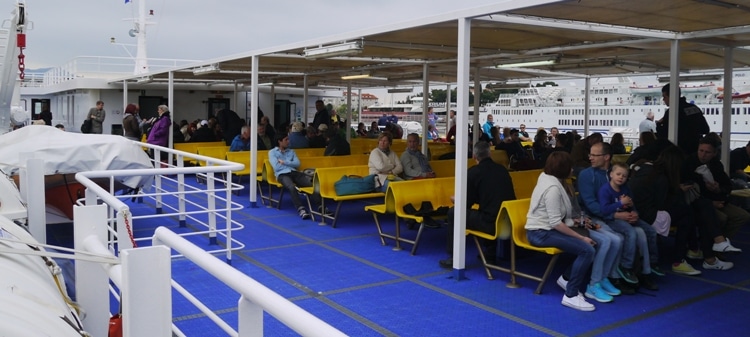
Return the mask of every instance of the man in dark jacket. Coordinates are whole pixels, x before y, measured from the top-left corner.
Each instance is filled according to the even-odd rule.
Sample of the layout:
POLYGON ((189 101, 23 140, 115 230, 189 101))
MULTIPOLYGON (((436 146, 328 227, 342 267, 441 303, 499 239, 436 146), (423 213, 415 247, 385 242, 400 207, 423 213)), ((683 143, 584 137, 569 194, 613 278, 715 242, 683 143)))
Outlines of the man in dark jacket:
POLYGON ((312 125, 317 130, 321 124, 324 124, 328 127, 330 124, 330 116, 323 101, 318 99, 315 104, 316 104, 316 111, 312 125))
POLYGON ((216 117, 217 123, 221 129, 224 140, 226 145, 230 146, 233 140, 236 136, 240 134, 243 123, 242 119, 238 116, 236 112, 228 109, 222 109, 216 113, 216 117))
MULTIPOLYGON (((687 102, 686 97, 680 97, 677 116, 677 146, 687 154, 695 153, 700 139, 706 134, 710 132, 709 126, 700 108, 693 104, 687 102)), ((668 139, 669 117, 669 109, 667 109, 662 119, 657 122, 657 138, 662 139, 668 139)), ((664 102, 669 106, 670 85, 666 84, 662 89, 662 94, 664 102)), ((678 87, 678 93, 680 92, 678 87)))
MULTIPOLYGON (((506 168, 494 162, 490 157, 490 148, 488 143, 479 141, 475 144, 473 150, 473 158, 478 163, 467 171, 467 201, 466 228, 489 233, 495 233, 495 221, 501 205, 503 201, 516 199, 511 178, 506 168), (472 204, 479 204, 479 210, 470 209, 472 204)), ((447 215, 448 222, 447 249, 449 255, 453 255, 454 208, 450 208, 447 215)), ((488 241, 485 245, 487 259, 494 259, 495 253, 496 241, 488 241)), ((453 263, 452 258, 440 261, 440 267, 451 268, 453 263)))
POLYGON ((326 130, 324 134, 327 141, 327 145, 324 151, 324 156, 337 156, 350 155, 351 153, 350 145, 347 141, 345 137, 339 131, 339 127, 332 127, 326 130))

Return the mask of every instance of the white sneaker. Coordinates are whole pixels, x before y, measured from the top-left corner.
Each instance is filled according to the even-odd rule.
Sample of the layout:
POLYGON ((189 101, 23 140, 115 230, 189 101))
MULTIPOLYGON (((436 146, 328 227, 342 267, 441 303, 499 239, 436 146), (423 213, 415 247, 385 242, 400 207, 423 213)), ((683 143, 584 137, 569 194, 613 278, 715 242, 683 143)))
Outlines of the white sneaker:
POLYGON ((713 251, 726 253, 727 252, 734 252, 738 253, 742 252, 742 250, 731 245, 730 241, 727 237, 724 242, 716 243, 714 243, 712 249, 713 251))
POLYGON ((300 218, 304 220, 310 218, 310 214, 303 208, 300 208, 298 211, 300 218))
POLYGON ((583 311, 595 311, 595 306, 587 301, 582 294, 578 293, 577 296, 570 298, 563 294, 563 296, 561 304, 568 307, 578 310, 583 311))
POLYGON ((704 261, 703 263, 703 267, 704 269, 715 270, 728 270, 734 267, 732 262, 721 261, 720 259, 716 258, 715 257, 715 262, 712 264, 707 263, 709 262, 704 261))
POLYGON ((563 291, 566 291, 567 287, 567 285, 568 281, 564 279, 562 275, 556 280, 557 285, 563 289, 563 291))

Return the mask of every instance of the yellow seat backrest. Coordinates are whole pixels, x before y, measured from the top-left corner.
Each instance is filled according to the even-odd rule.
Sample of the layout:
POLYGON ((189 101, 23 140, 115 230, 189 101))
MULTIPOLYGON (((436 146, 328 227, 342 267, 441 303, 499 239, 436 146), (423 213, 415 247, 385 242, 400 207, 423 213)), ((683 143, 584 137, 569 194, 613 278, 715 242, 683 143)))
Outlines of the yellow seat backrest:
POLYGON ((429 162, 430 166, 433 170, 435 172, 436 176, 441 178, 446 177, 455 177, 455 170, 456 160, 434 160, 429 162))
POLYGON ((336 197, 337 195, 334 188, 334 183, 346 175, 350 175, 365 176, 369 175, 369 169, 367 165, 355 165, 353 166, 345 166, 329 167, 316 169, 313 182, 314 191, 320 194, 321 197, 330 199, 336 197))
POLYGON ((539 176, 543 171, 542 169, 534 169, 536 170, 512 171, 511 170, 510 174, 512 181, 515 195, 517 199, 523 199, 530 198, 532 193, 534 189, 539 176))
POLYGON ((501 211, 504 209, 510 221, 512 232, 512 238, 516 246, 531 250, 543 252, 549 254, 557 254, 562 252, 561 250, 553 247, 539 247, 531 245, 527 239, 525 225, 530 205, 530 198, 502 202, 501 211))
POLYGON ((300 161, 300 165, 299 169, 302 170, 309 168, 319 168, 341 166, 347 166, 368 165, 369 155, 361 154, 354 154, 356 155, 338 156, 325 156, 303 157, 298 155, 300 161))
POLYGON ((302 148, 298 149, 294 149, 295 154, 299 157, 314 157, 323 156, 325 149, 323 148, 302 148))
MULTIPOLYGON (((226 158, 226 154, 230 148, 227 146, 216 146, 214 147, 201 147, 197 148, 197 154, 203 156, 224 160, 226 158)), ((206 166, 206 161, 199 161, 200 166, 206 166)))
POLYGON ((618 163, 625 164, 630 156, 630 154, 616 154, 612 156, 612 163, 618 163))
POLYGON ((504 150, 490 150, 490 155, 493 161, 498 164, 502 165, 508 168, 510 162, 509 157, 506 151, 504 150))
POLYGON ((263 164, 262 176, 262 180, 267 182, 268 184, 273 185, 279 185, 279 183, 276 178, 272 167, 269 160, 268 159, 264 159, 263 164))
POLYGON ((455 180, 453 176, 445 178, 424 179, 416 180, 391 182, 388 186, 392 193, 390 195, 393 200, 389 200, 389 193, 386 193, 386 210, 390 213, 396 213, 397 216, 402 217, 406 215, 403 211, 403 207, 408 204, 412 204, 416 209, 420 208, 423 201, 431 201, 434 210, 441 206, 452 206, 454 202, 449 198, 454 195, 455 180))
MULTIPOLYGON (((232 162, 239 163, 245 165, 244 169, 240 171, 234 171, 234 174, 239 175, 250 175, 250 151, 235 151, 233 152, 227 152, 227 160, 232 162)), ((259 176, 263 171, 263 160, 268 158, 268 150, 258 150, 258 157, 257 166, 254 168, 259 176)))

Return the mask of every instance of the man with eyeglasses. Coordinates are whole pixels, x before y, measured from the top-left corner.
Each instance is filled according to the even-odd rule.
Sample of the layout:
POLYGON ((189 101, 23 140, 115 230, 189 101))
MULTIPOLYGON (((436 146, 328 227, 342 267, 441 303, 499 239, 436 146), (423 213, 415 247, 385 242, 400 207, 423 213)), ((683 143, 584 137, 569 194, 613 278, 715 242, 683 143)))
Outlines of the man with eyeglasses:
POLYGON ((610 270, 603 270, 603 275, 609 277, 612 284, 626 294, 633 294, 635 291, 634 287, 639 281, 633 269, 637 250, 636 237, 636 228, 630 224, 632 217, 637 217, 637 213, 618 212, 616 216, 611 215, 606 217, 602 214, 598 198, 598 192, 602 186, 609 183, 608 172, 610 168, 612 148, 609 144, 601 141, 592 145, 588 153, 591 166, 581 171, 577 179, 577 184, 579 195, 579 200, 582 210, 602 227, 595 232, 608 236, 614 245, 620 244, 621 250, 614 261, 605 261, 603 266, 610 270))
POLYGON ((527 131, 526 130, 526 125, 521 123, 519 133, 519 137, 520 141, 524 142, 532 140, 531 139, 527 131))

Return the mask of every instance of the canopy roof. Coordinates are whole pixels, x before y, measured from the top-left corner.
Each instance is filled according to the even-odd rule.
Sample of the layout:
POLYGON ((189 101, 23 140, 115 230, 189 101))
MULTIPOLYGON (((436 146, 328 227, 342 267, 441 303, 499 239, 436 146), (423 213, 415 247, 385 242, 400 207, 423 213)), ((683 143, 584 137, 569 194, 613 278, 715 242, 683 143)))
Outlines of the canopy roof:
MULTIPOLYGON (((680 73, 691 73, 724 68, 726 47, 733 47, 733 69, 750 66, 750 19, 750 0, 529 0, 505 2, 402 23, 224 57, 147 75, 154 81, 166 81, 171 70, 176 82, 199 83, 231 83, 250 84, 252 57, 259 56, 258 82, 279 86, 302 87, 306 75, 308 88, 345 87, 350 84, 355 88, 420 86, 426 64, 429 82, 456 82, 459 39, 459 20, 470 17, 470 65, 472 79, 478 75, 480 80, 498 82, 514 79, 530 79, 559 76, 566 77, 642 75, 669 72, 673 41, 679 41, 680 73), (303 56, 306 49, 338 44, 344 41, 364 43, 360 54, 310 60, 303 56), (496 65, 543 60, 555 62, 548 65, 499 70, 496 65), (342 80, 340 76, 366 73, 372 77, 356 80, 342 80), (211 65, 220 70, 196 75, 194 69, 211 65)), ((135 80, 143 76, 131 76, 117 80, 135 80)))

